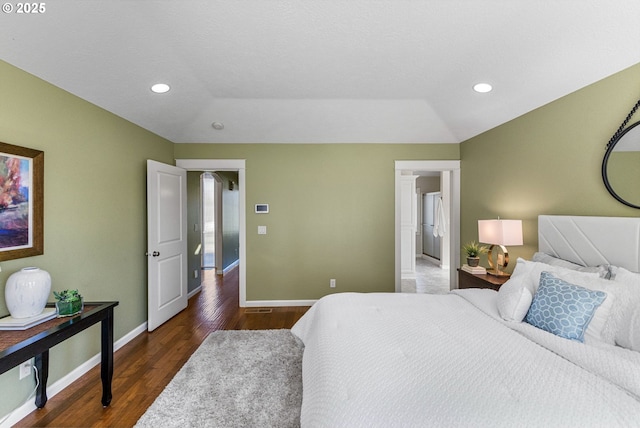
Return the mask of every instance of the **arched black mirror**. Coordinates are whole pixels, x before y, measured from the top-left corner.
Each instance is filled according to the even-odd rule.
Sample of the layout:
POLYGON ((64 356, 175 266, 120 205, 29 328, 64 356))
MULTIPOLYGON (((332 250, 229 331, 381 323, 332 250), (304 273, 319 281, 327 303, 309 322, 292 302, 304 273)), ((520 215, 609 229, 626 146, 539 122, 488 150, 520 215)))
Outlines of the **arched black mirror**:
POLYGON ((640 210, 640 122, 636 122, 622 130, 613 138, 608 146, 603 160, 602 169, 602 175, 605 186, 611 195, 623 204, 640 210))

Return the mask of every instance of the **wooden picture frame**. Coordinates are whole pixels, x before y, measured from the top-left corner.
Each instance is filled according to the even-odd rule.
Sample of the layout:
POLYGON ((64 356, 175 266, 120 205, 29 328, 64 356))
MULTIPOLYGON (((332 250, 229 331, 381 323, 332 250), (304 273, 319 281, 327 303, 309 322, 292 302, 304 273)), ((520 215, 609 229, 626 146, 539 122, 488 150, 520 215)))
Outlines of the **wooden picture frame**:
POLYGON ((43 218, 44 214, 44 152, 27 148, 4 143, 0 143, 0 261, 4 261, 44 254, 44 247, 43 218))

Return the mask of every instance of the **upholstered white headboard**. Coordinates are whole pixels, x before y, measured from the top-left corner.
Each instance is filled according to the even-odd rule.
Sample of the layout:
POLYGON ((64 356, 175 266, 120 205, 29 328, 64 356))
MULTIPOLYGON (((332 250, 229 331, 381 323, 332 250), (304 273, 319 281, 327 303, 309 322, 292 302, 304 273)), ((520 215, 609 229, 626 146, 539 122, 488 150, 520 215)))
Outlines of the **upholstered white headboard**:
POLYGON ((640 272, 640 218, 630 217, 560 216, 540 215, 538 221, 539 251, 576 263, 587 266, 595 266, 605 264, 620 266, 634 272, 640 272))

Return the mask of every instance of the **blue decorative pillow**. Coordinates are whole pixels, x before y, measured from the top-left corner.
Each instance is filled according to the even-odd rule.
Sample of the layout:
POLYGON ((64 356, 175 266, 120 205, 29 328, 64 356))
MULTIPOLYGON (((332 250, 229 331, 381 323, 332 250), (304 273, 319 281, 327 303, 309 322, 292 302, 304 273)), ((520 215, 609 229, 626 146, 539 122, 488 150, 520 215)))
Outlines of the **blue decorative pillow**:
POLYGON ((525 319, 526 322, 536 327, 565 338, 583 342, 585 332, 598 307, 603 303, 607 296, 605 292, 591 290, 568 283, 548 272, 541 272, 539 286, 525 319))

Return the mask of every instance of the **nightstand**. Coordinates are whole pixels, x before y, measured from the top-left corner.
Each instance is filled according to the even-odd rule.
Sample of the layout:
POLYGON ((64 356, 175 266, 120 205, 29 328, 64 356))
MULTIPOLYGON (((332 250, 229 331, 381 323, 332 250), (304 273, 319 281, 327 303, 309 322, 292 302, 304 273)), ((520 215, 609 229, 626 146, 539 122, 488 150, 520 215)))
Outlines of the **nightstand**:
POLYGON ((510 277, 499 277, 487 274, 475 275, 460 269, 458 269, 458 285, 460 289, 473 288, 484 288, 496 290, 499 290, 500 286, 506 282, 510 277))

